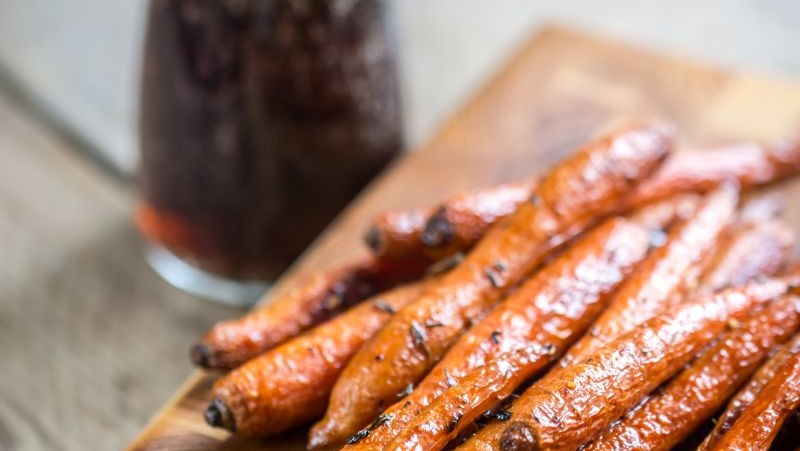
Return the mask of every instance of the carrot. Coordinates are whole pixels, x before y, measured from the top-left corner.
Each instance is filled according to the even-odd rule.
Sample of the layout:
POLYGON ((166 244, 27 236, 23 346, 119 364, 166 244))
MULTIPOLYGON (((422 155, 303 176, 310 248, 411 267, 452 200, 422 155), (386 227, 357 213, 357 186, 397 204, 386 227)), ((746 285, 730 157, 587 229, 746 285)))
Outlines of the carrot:
POLYGON ((720 440, 740 418, 744 410, 748 408, 767 384, 774 378, 777 372, 792 355, 792 350, 800 349, 800 335, 796 335, 794 338, 780 348, 765 364, 761 366, 747 383, 729 402, 725 410, 718 418, 714 428, 699 447, 698 451, 708 451, 715 448, 720 440))
POLYGON ((676 153, 648 180, 638 187, 630 201, 634 206, 643 201, 655 199, 683 191, 707 192, 726 180, 736 179, 742 187, 762 185, 800 173, 800 139, 769 144, 749 143, 718 147, 707 151, 700 150, 676 153))
POLYGON ((362 344, 386 323, 393 313, 418 297, 428 282, 420 281, 379 294, 336 317, 308 331, 249 361, 217 381, 214 386, 214 398, 204 416, 212 426, 222 427, 243 436, 265 436, 280 432, 309 420, 317 418, 323 414, 331 388, 347 362, 362 344))
POLYGON ((395 262, 371 258, 327 273, 316 274, 285 295, 271 301, 240 318, 220 322, 204 335, 192 349, 191 356, 194 363, 201 367, 227 369, 233 368, 273 347, 326 320, 367 297, 397 285, 421 277, 426 267, 417 263, 395 262))
MULTIPOLYGON (((408 423, 418 424, 420 411, 436 399, 440 400, 451 385, 461 386, 459 379, 496 357, 511 350, 526 348, 529 344, 548 349, 547 353, 523 353, 515 356, 525 361, 522 365, 534 372, 551 361, 582 333, 602 308, 605 300, 640 260, 647 254, 649 237, 645 229, 623 218, 611 218, 587 234, 498 305, 491 314, 463 335, 424 379, 416 389, 383 412, 390 420, 372 430, 368 436, 346 448, 350 451, 374 449, 387 444, 401 431, 405 437, 412 428, 416 434, 416 425, 404 429, 408 423)), ((419 437, 402 438, 403 442, 429 450, 435 435, 457 434, 467 422, 461 422, 461 427, 449 426, 454 412, 447 410, 448 405, 443 409, 436 409, 435 418, 425 422, 419 437), (444 427, 429 429, 425 427, 438 421, 444 423, 444 427), (427 440, 426 446, 418 443, 427 440)), ((459 409, 457 415, 472 415, 465 409, 459 409)))
POLYGON ((790 280, 778 279, 727 290, 711 296, 702 296, 677 306, 670 312, 651 319, 591 354, 581 362, 562 369, 553 377, 535 383, 513 404, 511 420, 500 438, 500 450, 533 449, 561 450, 574 449, 592 439, 688 362, 696 353, 725 328, 729 319, 740 317, 755 308, 783 295, 798 278, 790 280))
POLYGON ((442 356, 471 323, 483 317, 507 290, 533 271, 543 257, 605 215, 615 211, 626 193, 659 165, 671 148, 672 128, 661 124, 632 125, 591 144, 554 168, 538 187, 532 198, 505 221, 497 224, 465 258, 461 264, 435 284, 420 299, 403 309, 371 340, 352 359, 334 387, 325 417, 312 428, 308 446, 315 448, 340 443, 364 426, 409 384, 417 382, 442 356))
POLYGON ((653 318, 593 353, 581 362, 554 372, 537 382, 514 402, 509 410, 511 421, 489 424, 457 448, 461 451, 522 449, 526 450, 560 448, 551 441, 557 439, 564 449, 573 449, 589 440, 624 413, 689 360, 693 354, 725 327, 729 318, 740 318, 753 308, 781 296, 800 281, 800 271, 786 276, 728 289, 715 294, 704 294, 674 307, 669 312, 653 318))
POLYGON ((759 222, 739 222, 732 232, 731 236, 716 255, 699 282, 699 289, 708 292, 712 292, 725 287, 741 285, 756 277, 776 274, 788 263, 795 243, 794 231, 782 220, 769 219, 759 222))
POLYGON ((737 190, 728 185, 710 194, 694 216, 678 226, 671 232, 665 245, 652 253, 637 271, 618 291, 605 310, 581 339, 572 346, 560 363, 561 368, 581 360, 603 345, 613 340, 642 322, 664 311, 696 287, 702 273, 709 263, 721 240, 726 229, 733 221, 737 200, 737 190))
MULTIPOLYGON (((702 202, 702 196, 694 193, 678 193, 678 194, 646 203, 629 211, 625 216, 635 222, 652 231, 660 233, 670 228, 677 223, 683 222, 693 216, 699 206, 702 202)), ((664 235, 663 239, 667 239, 664 235)))
POLYGON ((711 450, 768 450, 787 418, 800 408, 800 346, 793 346, 786 350, 787 355, 786 360, 776 371, 774 375, 754 398, 751 404, 742 411, 739 417, 711 448, 711 450))
MULTIPOLYGON (((404 211, 393 211, 377 218, 367 235, 366 241, 377 255, 393 258, 405 258, 427 255, 439 256, 448 252, 469 250, 493 224, 509 215, 528 198, 524 188, 535 186, 535 181, 531 180, 475 190, 469 193, 444 201, 440 206, 404 211)), ((638 188, 629 201, 631 207, 677 193, 691 191, 701 193, 710 191, 725 180, 737 179, 743 188, 765 184, 797 174, 800 170, 800 139, 772 144, 740 143, 677 153, 648 181, 638 188)))
POLYGON ((604 431, 595 441, 584 447, 582 451, 620 450, 629 449, 668 450, 688 437, 691 432, 710 418, 767 357, 771 349, 790 338, 797 329, 800 319, 800 299, 794 296, 785 296, 739 326, 734 323, 732 330, 721 336, 717 344, 695 360, 691 366, 616 423, 604 431))
POLYGON ((439 207, 393 211, 382 214, 374 220, 365 237, 365 241, 374 254, 389 259, 422 259, 437 260, 458 251, 468 250, 483 236, 489 227, 500 219, 509 216, 524 202, 530 197, 536 185, 535 181, 521 181, 472 191, 446 200, 439 207))

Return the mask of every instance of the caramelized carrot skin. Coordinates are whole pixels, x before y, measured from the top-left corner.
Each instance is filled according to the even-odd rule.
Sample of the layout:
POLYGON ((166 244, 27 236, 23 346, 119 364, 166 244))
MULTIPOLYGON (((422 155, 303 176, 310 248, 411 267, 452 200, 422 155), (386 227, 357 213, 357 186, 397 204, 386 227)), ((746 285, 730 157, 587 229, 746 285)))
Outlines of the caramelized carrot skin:
POLYGON ((785 296, 745 322, 741 327, 724 334, 716 345, 704 353, 688 368, 647 400, 605 431, 594 441, 581 449, 587 451, 636 449, 659 450, 668 450, 682 441, 694 430, 714 414, 734 392, 758 367, 768 355, 769 351, 792 336, 800 323, 800 299, 793 296, 785 296))
POLYGON ((489 226, 510 215, 523 203, 528 200, 539 184, 535 181, 522 181, 476 191, 454 198, 440 206, 427 220, 420 236, 424 254, 430 258, 439 259, 458 251, 468 250, 485 234, 489 226))
POLYGON ((612 213, 626 193, 660 164, 671 148, 673 129, 660 123, 630 126, 587 146, 574 156, 558 165, 541 183, 531 202, 525 203, 508 219, 496 225, 466 257, 462 263, 433 286, 417 301, 403 309, 370 341, 353 358, 334 387, 326 416, 311 429, 309 447, 316 448, 340 443, 372 420, 378 412, 395 401, 397 396, 408 384, 417 382, 442 356, 472 322, 483 317, 507 290, 531 272, 544 256, 602 216, 612 213))
POLYGON ((715 427, 699 447, 698 451, 707 451, 713 448, 724 434, 728 431, 739 418, 744 410, 751 405, 757 396, 768 382, 773 379, 777 371, 787 360, 791 354, 791 350, 800 347, 800 335, 797 335, 777 351, 765 364, 760 367, 749 381, 729 402, 724 412, 718 417, 715 427))
POLYGON ((758 222, 751 222, 738 224, 731 236, 717 254, 702 277, 698 287, 707 292, 712 292, 725 287, 742 285, 755 277, 775 274, 788 263, 795 243, 794 231, 783 221, 771 219, 758 222))
POLYGON ((217 381, 213 389, 215 400, 212 406, 225 405, 233 419, 233 429, 238 435, 251 437, 272 435, 320 416, 324 411, 331 388, 346 363, 363 343, 377 331, 391 316, 391 312, 398 310, 418 297, 428 282, 422 281, 398 287, 378 295, 331 320, 249 361, 217 381))
POLYGON ((726 229, 733 221, 738 197, 735 188, 724 187, 708 195, 693 217, 678 225, 670 234, 666 244, 652 253, 639 269, 617 292, 607 308, 587 332, 567 353, 560 363, 561 368, 581 360, 603 345, 613 340, 642 322, 664 311, 673 303, 680 300, 697 286, 702 273, 708 265, 716 251, 726 229))
POLYGON ((737 179, 741 186, 752 186, 766 184, 800 172, 800 139, 767 145, 755 143, 746 143, 716 148, 707 152, 700 151, 675 153, 653 176, 639 187, 630 202, 634 205, 682 191, 691 191, 704 192, 712 189, 724 180, 737 179))
POLYGON ((788 349, 786 361, 777 369, 774 376, 763 388, 748 407, 743 410, 739 418, 710 450, 768 450, 785 420, 800 407, 800 346, 796 345, 788 349))
POLYGON ((437 209, 430 208, 414 208, 406 210, 389 211, 379 215, 373 220, 364 238, 364 242, 370 249, 375 256, 391 260, 427 260, 422 243, 422 236, 426 223, 437 209))
POLYGON ((437 207, 419 208, 386 212, 375 218, 364 240, 376 256, 393 260, 438 260, 458 251, 465 251, 472 247, 486 232, 491 225, 510 215, 523 203, 528 199, 537 185, 536 181, 528 180, 475 190, 447 199, 437 207))
POLYGON ((533 443, 536 449, 561 450, 574 449, 592 439, 615 420, 637 404, 643 397, 667 379, 691 359, 696 352, 723 330, 729 318, 746 314, 752 308, 770 301, 786 292, 788 286, 785 282, 773 280, 768 282, 722 292, 709 298, 702 297, 677 306, 673 312, 653 318, 573 366, 561 369, 555 377, 536 383, 518 399, 514 406, 511 424, 499 441, 501 450, 522 449, 513 446, 533 443), (513 423, 519 423, 532 433, 534 441, 526 443, 519 435, 509 433, 520 428, 513 423))
MULTIPOLYGON (((501 355, 533 344, 543 347, 548 346, 549 352, 533 360, 529 354, 515 354, 508 357, 509 364, 520 365, 513 357, 526 360, 524 367, 541 368, 578 338, 604 306, 604 301, 647 253, 649 237, 645 229, 623 218, 611 218, 593 230, 539 272, 504 301, 488 316, 460 338, 413 392, 384 411, 392 419, 371 431, 370 435, 345 449, 352 451, 373 449, 387 444, 410 422, 419 417, 420 412, 434 400, 440 401, 453 395, 449 391, 462 386, 458 381, 479 367, 501 355), (453 383, 457 383, 456 387, 447 388, 453 383)), ((446 428, 430 432, 430 436, 450 429, 451 434, 459 432, 469 422, 460 422, 460 427, 448 427, 453 413, 437 407, 425 411, 426 417, 433 417, 431 423, 446 423, 446 428)), ((467 412, 461 410, 459 415, 476 416, 484 411, 467 412)), ((483 389, 487 395, 494 386, 490 384, 483 389)), ((473 394, 482 394, 475 384, 473 394)), ((513 378, 514 374, 506 370, 505 375, 513 378)))
POLYGON ((553 346, 530 346, 519 350, 506 353, 495 358, 485 365, 475 369, 447 390, 416 417, 387 445, 383 449, 387 451, 425 450, 430 451, 441 450, 461 433, 465 431, 485 412, 500 403, 505 397, 510 396, 520 384, 551 362, 555 356, 553 346))
POLYGON ((602 348, 580 363, 556 371, 536 383, 518 398, 510 408, 511 420, 506 423, 491 423, 456 449, 462 451, 512 449, 515 445, 532 447, 519 449, 574 449, 588 441, 637 403, 646 395, 689 360, 694 353, 725 327, 729 317, 741 317, 754 307, 764 304, 784 294, 790 286, 800 281, 800 272, 789 275, 725 290, 714 295, 704 295, 676 306, 671 313, 655 317, 602 348), (536 443, 521 443, 508 435, 532 438, 536 443))
POLYGON ((370 259, 330 272, 315 275, 287 294, 252 311, 242 317, 220 322, 204 335, 193 350, 192 357, 197 365, 208 368, 231 369, 269 349, 330 318, 367 297, 397 285, 420 277, 424 272, 426 266, 416 263, 396 262, 374 259, 370 259))
MULTIPOLYGON (((441 256, 450 252, 468 250, 495 223, 511 213, 528 198, 526 193, 517 188, 536 185, 533 180, 478 190, 444 202, 441 207, 392 212, 377 219, 367 238, 376 254, 392 258, 414 258, 421 255, 441 256), (427 245, 422 241, 424 230, 428 231, 427 245)), ((700 151, 682 152, 669 159, 653 177, 638 188, 628 203, 632 207, 684 191, 708 192, 725 180, 737 179, 743 187, 762 185, 800 173, 800 140, 768 145, 749 143, 716 147, 700 151)))

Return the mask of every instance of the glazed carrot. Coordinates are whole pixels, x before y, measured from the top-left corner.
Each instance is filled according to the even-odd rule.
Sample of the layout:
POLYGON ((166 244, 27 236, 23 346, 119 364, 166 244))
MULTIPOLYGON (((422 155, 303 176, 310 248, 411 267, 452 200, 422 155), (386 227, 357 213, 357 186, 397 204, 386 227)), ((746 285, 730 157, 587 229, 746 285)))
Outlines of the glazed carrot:
POLYGON ((725 433, 729 431, 741 416, 744 410, 750 406, 769 381, 775 377, 776 373, 792 354, 792 349, 800 349, 800 333, 784 345, 763 365, 756 372, 746 385, 729 401, 725 411, 718 417, 715 427, 705 439, 698 449, 700 451, 707 451, 713 449, 725 433))
MULTIPOLYGON (((559 422, 551 419, 559 416, 563 419, 561 433, 565 439, 564 449, 569 449, 573 439, 583 442, 573 445, 572 449, 587 441, 635 404, 658 384, 651 379, 659 371, 660 378, 670 376, 661 365, 666 362, 676 371, 684 362, 692 355, 680 357, 674 352, 695 351, 707 341, 702 330, 715 334, 715 330, 724 328, 729 319, 743 316, 754 307, 764 304, 784 294, 792 286, 800 282, 800 271, 785 276, 728 289, 712 295, 708 294, 697 296, 672 308, 670 313, 655 317, 602 348, 580 363, 555 371, 537 382, 514 402, 509 410, 511 421, 489 424, 456 449, 461 451, 486 450, 499 450, 507 429, 518 419, 522 424, 507 432, 509 436, 520 435, 506 444, 506 449, 513 445, 524 446, 516 449, 539 449, 529 424, 535 422, 534 416, 550 431, 559 428, 559 422), (546 390, 551 390, 554 398, 563 394, 563 404, 546 396, 546 390), (652 337, 654 332, 664 339, 660 343, 641 338, 652 337), (586 425, 594 425, 595 430, 585 438, 586 425), (570 403, 574 403, 575 409, 570 412, 570 403), (552 413, 543 412, 552 406, 552 413), (595 375, 594 380, 588 379, 589 375, 595 375), (669 336, 666 331, 676 332, 669 336), (677 341, 679 346, 671 347, 677 341)), ((551 447, 549 441, 544 448, 551 447)))
POLYGON ((678 305, 668 313, 654 317, 588 356, 585 360, 560 370, 552 377, 541 380, 529 388, 512 406, 511 418, 500 438, 500 449, 505 451, 518 449, 571 450, 595 438, 600 432, 633 407, 645 396, 690 361, 695 354, 726 327, 731 318, 740 318, 754 308, 769 302, 786 293, 790 284, 799 281, 796 274, 793 278, 774 279, 699 297, 678 305))
POLYGON ((191 354, 192 360, 201 367, 230 369, 326 320, 367 297, 397 285, 420 277, 425 272, 425 266, 417 263, 393 262, 375 259, 370 259, 326 273, 316 274, 282 297, 271 301, 240 318, 219 322, 193 347, 191 354))
POLYGON ((741 222, 737 224, 729 238, 714 258, 700 280, 699 289, 710 292, 729 286, 741 285, 756 277, 777 274, 789 261, 795 242, 794 232, 784 221, 772 219, 768 219, 760 222, 741 222))
MULTIPOLYGON (((587 234, 503 301, 484 319, 463 335, 413 391, 382 413, 391 418, 357 442, 345 448, 350 451, 375 449, 388 443, 408 424, 419 418, 420 411, 436 399, 440 399, 449 387, 476 368, 504 353, 532 345, 548 348, 549 353, 535 355, 530 353, 517 355, 532 372, 541 368, 558 355, 584 331, 602 308, 609 295, 647 253, 649 234, 645 229, 623 218, 611 218, 587 234)), ((447 425, 443 428, 429 431, 430 435, 451 433, 456 434, 467 422, 459 428, 448 426, 454 413, 443 410, 447 425)), ((414 441, 413 437, 403 441, 410 444, 414 441)), ((470 415, 461 409, 459 415, 470 415)), ((475 418, 484 411, 478 411, 475 418)))
POLYGON ((768 450, 787 418, 800 408, 800 346, 793 346, 786 351, 788 355, 785 362, 776 370, 775 374, 756 396, 751 404, 742 411, 737 421, 732 424, 729 430, 722 435, 716 444, 709 449, 714 450, 768 450))
POLYGON ((630 202, 634 205, 681 191, 706 192, 713 189, 723 180, 736 179, 742 187, 761 185, 785 178, 800 172, 800 139, 780 142, 767 145, 756 143, 744 143, 736 145, 723 146, 705 151, 700 150, 696 151, 675 153, 651 178, 638 187, 630 202))
POLYGON ((385 324, 394 312, 417 298, 423 292, 426 281, 419 281, 379 294, 336 317, 296 337, 249 361, 217 381, 213 388, 214 399, 206 411, 206 420, 213 426, 222 427, 243 436, 264 436, 277 433, 322 415, 332 386, 346 363, 363 343, 385 324))
POLYGON ((668 450, 682 441, 695 429, 711 417, 735 391, 760 365, 772 349, 792 336, 800 323, 800 299, 790 295, 778 300, 767 308, 720 337, 718 343, 700 356, 685 370, 616 423, 601 433, 595 441, 584 447, 581 451, 621 450, 628 449, 668 450))
POLYGON ((340 443, 364 426, 382 409, 392 403, 408 384, 417 382, 442 356, 471 323, 481 318, 507 290, 533 271, 544 256, 603 216, 616 210, 623 196, 661 162, 671 147, 672 128, 661 124, 629 126, 591 144, 554 168, 538 187, 530 202, 525 203, 507 220, 497 224, 465 258, 463 262, 428 290, 419 300, 404 308, 354 356, 333 389, 326 416, 311 429, 309 446, 315 448, 340 443))
POLYGON ((509 216, 525 201, 529 199, 536 185, 535 181, 522 181, 476 190, 445 200, 440 206, 431 208, 391 211, 378 216, 373 222, 364 240, 374 254, 389 259, 415 259, 426 258, 432 260, 443 258, 454 252, 468 250, 483 236, 489 227, 500 219, 509 216))
POLYGON ((559 364, 562 368, 581 360, 600 347, 618 337, 644 321, 666 310, 671 304, 679 301, 698 284, 700 277, 716 251, 726 229, 733 221, 737 200, 736 188, 726 185, 708 195, 693 217, 680 224, 671 232, 665 245, 653 252, 632 277, 623 284, 610 302, 608 307, 579 341, 571 347, 559 364))
MULTIPOLYGON (((388 213, 378 218, 367 235, 367 241, 377 254, 393 258, 424 255, 430 246, 435 255, 441 255, 443 251, 468 250, 496 222, 511 214, 527 197, 519 187, 534 186, 534 180, 480 189, 444 202, 441 206, 388 213), (427 244, 421 240, 425 230, 427 244), (502 208, 492 205, 501 202, 502 208)), ((750 143, 726 145, 677 153, 648 181, 628 201, 631 207, 683 191, 708 192, 724 180, 737 179, 743 188, 765 184, 800 173, 800 139, 770 145, 750 143)))
MULTIPOLYGON (((483 412, 493 407, 501 400, 508 396, 524 381, 534 376, 548 359, 534 360, 522 350, 497 357, 482 359, 490 362, 486 368, 480 368, 463 377, 451 376, 457 385, 429 394, 429 406, 417 415, 420 406, 413 402, 417 391, 423 389, 436 370, 435 368, 419 388, 409 397, 411 404, 402 403, 403 409, 389 409, 384 413, 397 415, 386 425, 372 433, 379 436, 388 428, 396 427, 397 418, 415 417, 386 449, 391 450, 414 449, 417 445, 424 449, 438 449, 456 436, 483 412), (454 415, 459 415, 459 421, 453 422, 454 415), (503 371, 494 371, 498 367, 503 371)), ((739 281, 747 276, 765 276, 774 274, 791 253, 792 231, 784 226, 773 228, 776 224, 766 223, 752 226, 757 230, 748 230, 734 238, 723 254, 715 263, 721 265, 723 269, 707 272, 714 275, 704 288, 712 291, 739 281), (741 263, 747 261, 753 263, 735 267, 737 261, 741 263), (742 253, 743 247, 751 250, 750 254, 742 253)), ((472 335, 483 327, 496 327, 490 320, 496 317, 518 325, 521 321, 504 310, 513 297, 505 301, 486 319, 473 328, 461 341, 472 335)), ((521 347, 527 344, 550 344, 553 356, 561 354, 564 350, 564 340, 539 333, 517 343, 521 347)), ((567 332, 556 326, 565 327, 567 322, 562 318, 558 322, 543 316, 539 327, 549 329, 556 337, 567 332)), ((554 310, 571 311, 575 315, 581 312, 573 306, 551 301, 554 310)), ((443 366, 458 347, 458 343, 437 367, 443 366)), ((464 360, 483 362, 470 355, 457 355, 464 360)), ((459 375, 458 366, 449 367, 451 374, 459 375)), ((472 340, 486 347, 485 341, 472 340)), ((564 289, 572 289, 567 285, 562 285, 564 289)))
MULTIPOLYGON (((671 226, 691 218, 702 201, 702 196, 695 193, 679 193, 672 196, 649 202, 635 208, 628 212, 625 216, 640 225, 652 231, 661 231, 669 229, 671 226)), ((667 239, 664 234, 663 239, 667 239)))
MULTIPOLYGON (((430 405, 413 418, 388 445, 382 448, 387 451, 418 450, 434 451, 443 449, 446 445, 471 427, 476 420, 508 396, 525 380, 544 368, 556 356, 554 344, 544 346, 531 346, 497 356, 486 364, 475 369, 443 392, 442 396, 433 399, 430 405)), ((499 411, 495 413, 502 421, 507 421, 508 411, 499 411)), ((363 449, 376 449, 368 447, 363 449)))

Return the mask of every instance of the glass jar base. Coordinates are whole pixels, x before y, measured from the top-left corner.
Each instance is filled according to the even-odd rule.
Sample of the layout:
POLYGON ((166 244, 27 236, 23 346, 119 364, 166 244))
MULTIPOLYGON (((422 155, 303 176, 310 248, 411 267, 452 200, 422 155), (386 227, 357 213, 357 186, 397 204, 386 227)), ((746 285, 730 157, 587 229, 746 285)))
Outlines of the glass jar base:
POLYGON ((240 307, 249 307, 255 304, 270 287, 270 283, 259 281, 241 281, 224 278, 197 268, 181 259, 165 248, 151 244, 146 247, 146 259, 149 264, 165 281, 178 288, 189 293, 213 302, 226 305, 240 307))

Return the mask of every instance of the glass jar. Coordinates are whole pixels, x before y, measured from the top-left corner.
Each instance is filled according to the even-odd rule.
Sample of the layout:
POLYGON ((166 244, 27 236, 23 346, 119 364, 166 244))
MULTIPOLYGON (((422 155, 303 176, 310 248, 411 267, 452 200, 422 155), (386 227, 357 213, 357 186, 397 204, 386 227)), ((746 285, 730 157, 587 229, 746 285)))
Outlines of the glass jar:
POLYGON ((401 121, 395 52, 385 2, 377 0, 152 0, 150 7, 148 32, 145 50, 140 115, 141 162, 139 176, 141 199, 136 218, 138 226, 151 245, 150 262, 168 280, 188 290, 231 301, 257 297, 239 292, 221 296, 200 287, 199 276, 208 276, 212 282, 270 281, 289 265, 310 242, 391 158, 401 150, 401 121))

